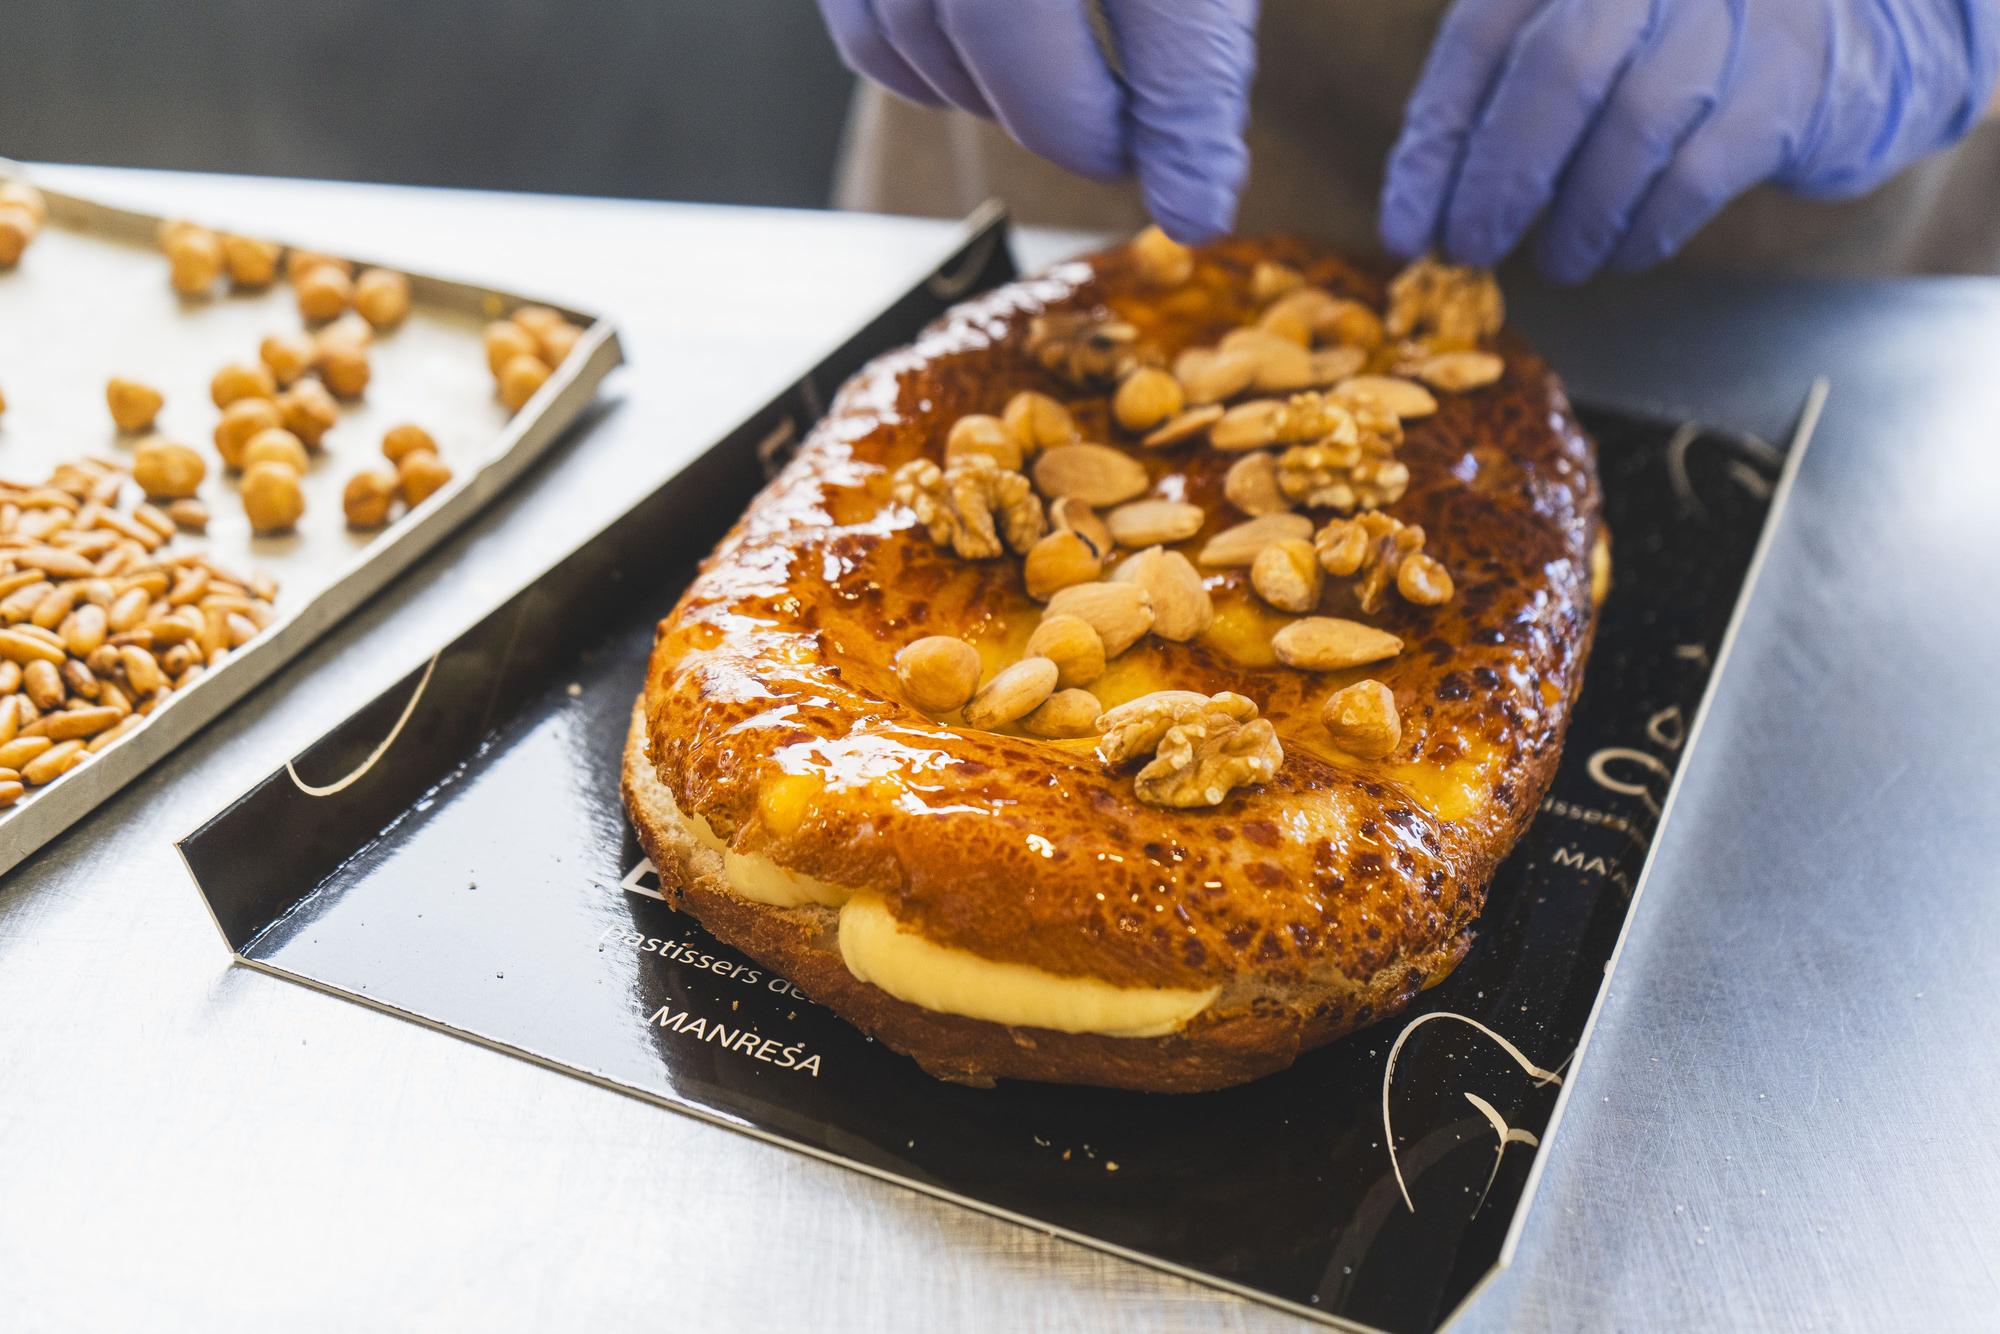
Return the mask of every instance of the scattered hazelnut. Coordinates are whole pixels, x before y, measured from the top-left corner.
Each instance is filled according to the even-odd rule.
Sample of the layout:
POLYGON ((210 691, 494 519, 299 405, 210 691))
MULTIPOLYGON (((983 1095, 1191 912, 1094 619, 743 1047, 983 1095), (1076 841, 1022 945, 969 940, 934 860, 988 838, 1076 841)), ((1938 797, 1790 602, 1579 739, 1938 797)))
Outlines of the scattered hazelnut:
POLYGON ((351 341, 337 339, 323 342, 318 348, 317 367, 321 381, 337 396, 348 399, 359 398, 365 391, 373 374, 366 348, 351 341))
POLYGON ((283 424, 277 402, 260 398, 247 398, 231 403, 224 411, 214 433, 214 442, 226 466, 232 469, 242 469, 244 451, 249 441, 264 431, 280 428, 283 424))
POLYGON ((1003 411, 1003 422, 1026 456, 1045 448, 1078 441, 1082 437, 1069 410, 1050 396, 1034 391, 1020 391, 1010 398, 1003 411))
POLYGON ((401 323, 408 315, 411 305, 410 283, 406 275, 385 269, 366 269, 355 282, 353 296, 355 309, 376 329, 387 330, 401 323))
POLYGON ((310 369, 315 353, 314 340, 305 334, 273 334, 262 340, 259 351, 260 359, 270 371, 277 385, 289 387, 310 369))
POLYGON ((393 427, 384 435, 381 448, 384 455, 392 464, 400 463, 403 457, 417 449, 438 453, 436 442, 429 432, 417 425, 405 423, 393 427))
POLYGON ((142 442, 135 450, 132 471, 133 478, 149 497, 161 499, 180 499, 192 496, 207 473, 205 463, 195 450, 185 444, 155 439, 142 442))
POLYGON ((0 205, 9 205, 22 208, 31 215, 37 227, 45 225, 48 217, 48 207, 46 199, 40 191, 25 181, 9 180, 0 183, 0 205))
POLYGON ((1022 448, 1015 438, 1009 433, 1000 419, 986 414, 970 414, 955 421, 948 433, 944 452, 947 459, 969 454, 982 454, 991 458, 1003 468, 1018 471, 1022 463, 1022 448))
POLYGON ((567 322, 559 312, 546 306, 531 305, 518 308, 511 317, 514 323, 538 339, 547 331, 567 322))
POLYGON ((1120 426, 1132 433, 1145 433, 1180 412, 1185 405, 1185 394, 1178 380, 1171 373, 1156 367, 1143 367, 1130 374, 1120 385, 1113 399, 1113 412, 1120 426))
POLYGON ((1026 655, 1044 657, 1057 664, 1057 686, 1063 688, 1085 686, 1102 674, 1106 665, 1105 645, 1094 627, 1081 617, 1067 614, 1045 616, 1031 636, 1024 651, 1026 655))
POLYGON ((447 483, 452 478, 452 470, 432 451, 416 450, 405 454, 397 464, 400 488, 406 504, 414 508, 447 483))
POLYGON ((1100 577, 1102 566, 1101 554, 1088 540, 1073 530, 1059 529, 1047 534, 1031 546, 1024 559, 1024 579, 1029 597, 1043 602, 1063 588, 1095 581, 1100 577))
POLYGON ((1384 759, 1395 751, 1400 741, 1400 720, 1393 693, 1384 683, 1373 679, 1366 679, 1337 691, 1326 700, 1322 712, 1322 719, 1336 746, 1362 759, 1384 759))
POLYGON ((10 268, 17 264, 38 233, 41 226, 32 212, 23 206, 13 203, 0 203, 0 269, 10 268))
POLYGON ((336 268, 344 277, 351 276, 355 266, 350 262, 324 252, 294 248, 287 256, 285 268, 288 279, 295 285, 311 272, 322 267, 336 268))
POLYGON ((399 478, 387 469, 367 469, 354 474, 346 484, 343 493, 343 511, 349 528, 363 530, 379 528, 386 523, 398 491, 399 478))
POLYGON ((1268 543, 1256 554, 1251 566, 1251 583, 1258 595, 1271 606, 1281 611, 1303 614, 1317 609, 1324 584, 1324 574, 1313 542, 1302 539, 1284 539, 1268 543))
POLYGON ((150 429, 164 402, 163 394, 151 387, 135 381, 114 377, 107 382, 106 396, 110 414, 119 430, 128 434, 150 429))
POLYGON ((236 235, 227 235, 221 241, 228 276, 233 285, 248 289, 261 289, 269 286, 276 280, 282 248, 274 243, 236 235))
POLYGON ((248 441, 241 455, 243 468, 247 470, 261 463, 277 463, 291 468, 301 476, 309 466, 309 458, 304 445, 293 432, 280 428, 263 430, 248 441))
POLYGON ((275 399, 277 392, 276 380, 272 370, 261 362, 255 363, 237 363, 225 366, 215 374, 211 382, 211 394, 216 407, 225 409, 233 403, 246 398, 275 399))
POLYGON ((352 345, 365 349, 373 345, 376 329, 357 311, 350 310, 323 327, 313 337, 315 356, 322 349, 337 342, 352 345))
POLYGON ((504 406, 511 412, 517 412, 529 401, 548 379, 551 373, 550 368, 534 356, 524 354, 508 362, 499 376, 499 395, 504 406))
POLYGON ((308 270, 295 280, 295 292, 299 311, 306 320, 317 323, 331 320, 349 308, 353 294, 353 284, 343 269, 333 264, 322 264, 308 270))
POLYGON ((976 690, 982 669, 981 657, 972 645, 951 636, 928 636, 909 643, 895 657, 895 670, 907 698, 920 709, 933 713, 950 713, 963 707, 976 690))
POLYGON ((163 247, 170 263, 170 279, 173 290, 185 296, 205 296, 212 290, 224 269, 224 254, 221 241, 212 231, 196 225, 183 223, 168 230, 163 247))
POLYGON ((325 435, 338 421, 339 409, 328 390, 317 381, 303 380, 277 399, 277 404, 283 426, 299 438, 309 449, 319 447, 325 435))
POLYGON ((1183 284, 1193 275, 1194 255, 1190 249, 1169 237, 1156 225, 1149 225, 1134 237, 1130 248, 1142 280, 1156 287, 1174 287, 1183 284))
POLYGON ((538 354, 544 362, 553 368, 561 365, 573 351, 584 332, 581 328, 566 321, 535 332, 538 354))
POLYGON ((538 344, 533 334, 511 321, 503 320, 488 324, 484 334, 484 342, 489 368, 496 378, 500 376, 509 363, 519 357, 537 358, 539 354, 538 344))
POLYGON ((252 464, 244 472, 241 487, 241 495, 246 515, 254 531, 260 534, 281 532, 292 527, 303 513, 305 505, 298 472, 284 463, 266 461, 252 464))

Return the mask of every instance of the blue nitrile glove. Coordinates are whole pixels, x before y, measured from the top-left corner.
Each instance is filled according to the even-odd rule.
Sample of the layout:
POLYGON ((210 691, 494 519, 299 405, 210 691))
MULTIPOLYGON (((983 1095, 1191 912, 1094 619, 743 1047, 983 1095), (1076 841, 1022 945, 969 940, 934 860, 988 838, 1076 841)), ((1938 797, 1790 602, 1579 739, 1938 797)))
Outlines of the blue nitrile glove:
POLYGON ((910 100, 929 105, 947 103, 999 122, 1021 145, 1067 169, 1100 180, 1137 173, 1149 212, 1170 236, 1188 243, 1229 231, 1249 162, 1242 138, 1255 55, 1256 0, 819 0, 834 41, 849 67, 910 100), (1102 13, 1118 68, 1108 63, 1093 26, 1093 7, 1102 13))
POLYGON ((1602 267, 1637 269, 1667 258, 1734 196, 1766 180, 1811 198, 1842 198, 1870 191, 1917 158, 1954 142, 1978 119, 1992 92, 2000 51, 1995 0, 1458 0, 1441 27, 1390 159, 1381 213, 1382 239, 1403 255, 1437 247, 1459 262, 1490 266, 1512 251, 1537 217, 1536 260, 1555 279, 1578 282, 1602 267))

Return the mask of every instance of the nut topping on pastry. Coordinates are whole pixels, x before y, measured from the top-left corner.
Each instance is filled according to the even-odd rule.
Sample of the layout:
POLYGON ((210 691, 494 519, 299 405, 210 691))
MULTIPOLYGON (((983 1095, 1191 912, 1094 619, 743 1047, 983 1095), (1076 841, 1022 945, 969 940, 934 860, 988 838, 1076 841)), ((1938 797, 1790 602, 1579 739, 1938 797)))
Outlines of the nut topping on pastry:
POLYGON ((1435 606, 1450 600, 1455 589, 1450 575, 1443 565, 1424 552, 1425 534, 1421 526, 1407 524, 1371 509, 1351 519, 1331 519, 1313 538, 1321 567, 1336 577, 1361 576, 1354 589, 1362 611, 1373 613, 1381 608, 1387 588, 1393 583, 1406 600, 1418 605, 1435 606))
POLYGON ((1427 256, 1409 265, 1389 285, 1386 330, 1392 338, 1432 336, 1441 344, 1468 348, 1497 333, 1504 322, 1504 305, 1500 290, 1490 271, 1446 264, 1427 256))
POLYGON ((1322 719, 1335 744, 1345 751, 1362 759, 1383 759, 1393 753, 1401 739, 1400 720, 1393 694, 1387 686, 1375 679, 1367 679, 1337 691, 1328 698, 1323 708, 1322 719))
POLYGON ((964 707, 977 687, 982 665, 978 651, 965 641, 949 636, 926 636, 912 642, 897 654, 894 665, 906 696, 920 708, 933 713, 948 713, 964 707))
POLYGON ((1003 424, 1020 447, 1024 455, 1029 457, 1050 446, 1074 442, 1082 438, 1069 409, 1049 396, 1035 391, 1021 391, 1010 398, 1002 413, 1003 424))
POLYGON ((1135 777, 1135 795, 1150 805, 1180 808, 1217 805, 1235 788, 1267 781, 1283 763, 1283 749, 1269 721, 1257 717, 1257 706, 1245 697, 1227 692, 1205 697, 1196 692, 1164 691, 1140 697, 1097 718, 1100 756, 1113 765, 1152 752, 1154 756, 1135 777))
POLYGON ((1025 475, 1000 467, 984 454, 968 454, 949 460, 944 469, 927 459, 912 460, 895 472, 893 499, 911 508, 937 544, 950 547, 965 559, 989 559, 1002 555, 1001 531, 1007 548, 1023 554, 1047 531, 1043 507, 1025 475))
POLYGON ((1092 314, 1068 312, 1036 316, 1027 334, 1027 351, 1040 365, 1084 388, 1100 388, 1112 385, 1138 367, 1154 363, 1157 354, 1140 345, 1137 327, 1123 321, 1101 319, 1092 314))

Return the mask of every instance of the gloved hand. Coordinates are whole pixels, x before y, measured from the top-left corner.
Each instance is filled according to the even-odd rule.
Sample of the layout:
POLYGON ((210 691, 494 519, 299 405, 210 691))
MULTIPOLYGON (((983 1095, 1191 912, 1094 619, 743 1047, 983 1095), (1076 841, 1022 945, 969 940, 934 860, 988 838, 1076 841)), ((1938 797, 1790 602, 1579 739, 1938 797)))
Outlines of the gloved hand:
POLYGON ((1870 191, 1917 158, 1952 143, 1977 120, 1992 93, 2000 51, 1996 0, 1458 0, 1440 29, 1390 160, 1380 220, 1384 242, 1407 256, 1435 247, 1459 262, 1490 266, 1512 251, 1537 217, 1536 258, 1552 278, 1578 282, 1604 266, 1639 269, 1670 256, 1730 199, 1766 180, 1811 198, 1842 198, 1870 191))
POLYGON ((1256 0, 1097 0, 1119 67, 1109 65, 1093 29, 1092 0, 819 0, 834 41, 850 68, 910 100, 929 105, 947 103, 998 122, 1024 147, 1066 168, 1097 180, 1137 173, 1149 212, 1169 235, 1188 243, 1229 231, 1249 162, 1242 138, 1255 55, 1256 0))

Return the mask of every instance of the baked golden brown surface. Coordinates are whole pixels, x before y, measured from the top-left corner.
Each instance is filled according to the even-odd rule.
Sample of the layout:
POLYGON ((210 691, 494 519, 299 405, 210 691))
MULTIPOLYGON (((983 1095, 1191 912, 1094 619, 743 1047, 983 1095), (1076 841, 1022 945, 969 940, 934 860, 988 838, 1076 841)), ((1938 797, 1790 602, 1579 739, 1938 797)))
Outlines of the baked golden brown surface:
POLYGON ((912 458, 940 458, 947 429, 966 413, 998 413, 1016 390, 1038 389, 1065 402, 1085 440, 1108 442, 1144 464, 1153 495, 1200 506, 1203 529, 1172 548, 1189 554, 1244 517, 1222 494, 1231 455, 1200 441, 1151 450, 1112 421, 1108 397, 1048 373, 1025 349, 1028 324, 1040 312, 1091 311, 1124 319, 1166 360, 1257 318, 1252 269, 1280 261, 1336 295, 1383 307, 1384 277, 1297 242, 1232 240, 1203 249, 1186 282, 1149 282, 1127 247, 1072 263, 956 308, 916 342, 864 368, 779 479, 754 503, 660 628, 626 761, 627 806, 669 894, 719 936, 779 970, 848 1019, 946 1078, 1026 1077, 1166 1090, 1215 1088, 1283 1068, 1302 1051, 1397 1010, 1462 958, 1492 870, 1530 819, 1552 774, 1594 627, 1588 558, 1599 529, 1593 454, 1554 378, 1511 330, 1489 342, 1506 366, 1497 384, 1438 396, 1436 413, 1407 421, 1396 456, 1409 468, 1408 490, 1383 510, 1421 528, 1456 589, 1442 606, 1391 597, 1364 615, 1348 579, 1327 578, 1317 613, 1360 620, 1401 637, 1401 653, 1363 668, 1308 673, 1276 662, 1270 635, 1294 619, 1251 593, 1248 568, 1203 569, 1214 619, 1187 643, 1146 635, 1088 687, 1106 707, 1165 688, 1247 695, 1282 740, 1283 761, 1268 781, 1234 789, 1216 806, 1181 810, 1136 800, 1131 767, 1106 764, 1094 738, 1049 741, 928 714, 908 702, 893 659, 920 636, 957 635, 978 647, 987 677, 1019 659, 1045 608, 1027 596, 1018 558, 969 560, 938 544, 892 494, 892 473, 912 458), (899 1000, 843 963, 840 904, 854 895, 885 908, 899 927, 979 972, 982 959, 1119 989, 1207 997, 1175 1031, 1126 1036, 1013 1025, 899 1000), (1367 678, 1392 691, 1402 726, 1392 753, 1376 761, 1337 749, 1320 714, 1329 693, 1367 678), (724 866, 723 844, 735 865, 802 876, 796 907, 745 895, 724 866))

